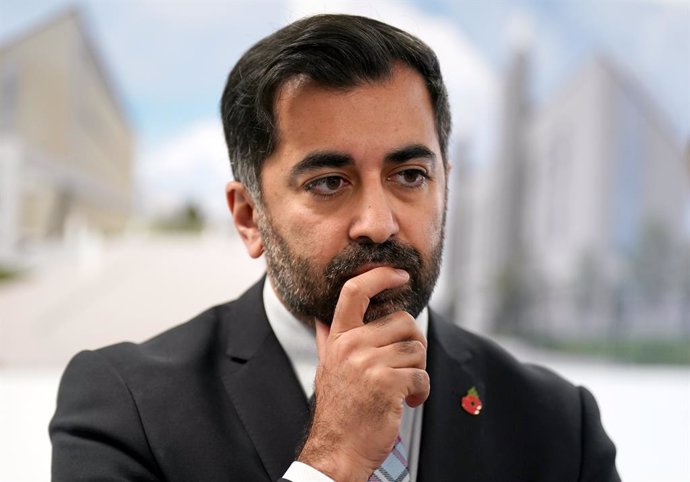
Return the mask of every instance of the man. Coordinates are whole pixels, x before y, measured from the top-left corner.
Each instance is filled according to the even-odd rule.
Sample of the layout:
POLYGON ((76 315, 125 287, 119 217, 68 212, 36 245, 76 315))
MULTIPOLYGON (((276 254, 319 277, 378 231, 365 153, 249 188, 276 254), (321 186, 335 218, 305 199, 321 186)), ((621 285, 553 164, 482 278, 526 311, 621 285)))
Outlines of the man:
POLYGON ((295 481, 444 480, 479 481, 616 481, 615 449, 601 427, 595 401, 585 389, 577 388, 544 369, 522 365, 490 342, 449 324, 425 308, 439 273, 447 195, 447 148, 450 124, 447 96, 436 57, 426 45, 402 31, 368 18, 329 15, 303 19, 265 38, 246 53, 230 73, 220 106, 235 180, 227 186, 227 200, 236 227, 251 257, 266 256, 267 276, 236 301, 215 308, 143 344, 122 344, 76 355, 63 376, 56 415, 51 424, 54 480, 268 481, 283 478, 295 481))

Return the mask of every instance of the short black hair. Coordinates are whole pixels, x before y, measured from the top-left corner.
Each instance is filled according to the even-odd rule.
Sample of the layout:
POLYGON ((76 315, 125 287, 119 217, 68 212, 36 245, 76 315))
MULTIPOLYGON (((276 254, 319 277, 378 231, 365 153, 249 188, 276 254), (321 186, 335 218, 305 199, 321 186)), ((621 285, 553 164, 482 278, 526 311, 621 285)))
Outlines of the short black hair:
POLYGON ((358 16, 328 14, 309 17, 297 21, 279 30, 258 42, 243 55, 229 74, 220 105, 224 132, 234 177, 244 185, 257 202, 261 202, 261 170, 263 162, 274 150, 278 141, 274 107, 276 92, 289 80, 301 75, 327 88, 348 89, 369 82, 379 81, 390 76, 395 63, 403 63, 421 74, 430 95, 441 152, 445 164, 451 125, 451 119, 446 88, 442 78, 439 62, 433 50, 417 38, 397 28, 369 18, 358 16))

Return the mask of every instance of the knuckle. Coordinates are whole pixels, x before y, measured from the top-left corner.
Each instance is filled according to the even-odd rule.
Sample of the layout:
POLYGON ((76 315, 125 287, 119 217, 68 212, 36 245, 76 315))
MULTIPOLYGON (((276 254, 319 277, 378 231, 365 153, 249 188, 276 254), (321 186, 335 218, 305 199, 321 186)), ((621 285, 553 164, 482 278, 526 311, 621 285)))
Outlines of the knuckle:
POLYGON ((417 321, 414 316, 412 316, 409 312, 405 311, 401 311, 403 318, 407 319, 406 320, 414 325, 416 325, 417 321))
POLYGON ((356 339, 351 332, 346 332, 339 338, 338 343, 338 350, 346 357, 344 358, 349 358, 350 354, 354 352, 358 344, 356 339))
POLYGON ((407 340, 401 342, 397 344, 397 348, 400 353, 404 354, 417 355, 421 354, 425 352, 425 348, 423 344, 418 340, 407 340))
POLYGON ((341 295, 344 294, 347 296, 357 296, 363 292, 363 288, 360 282, 355 278, 351 278, 345 282, 341 290, 341 295))
POLYGON ((418 369, 413 372, 412 377, 413 386, 419 391, 428 391, 430 386, 430 381, 428 373, 424 370, 418 369))
POLYGON ((383 328, 387 326, 395 327, 395 330, 403 334, 408 338, 413 338, 410 335, 415 328, 415 319, 409 319, 410 315, 404 311, 398 311, 386 315, 376 320, 378 328, 383 328))
POLYGON ((352 370, 356 373, 362 373, 366 367, 366 363, 361 355, 354 355, 347 358, 346 363, 350 370, 352 370))
POLYGON ((410 338, 415 340, 418 341, 426 350, 427 344, 427 340, 426 338, 421 331, 416 325, 413 325, 411 333, 410 338))
POLYGON ((405 324, 407 326, 412 326, 416 324, 416 320, 411 314, 404 310, 400 310, 391 314, 391 316, 395 316, 397 320, 401 323, 405 324))
POLYGON ((401 312, 398 319, 400 324, 412 337, 417 338, 411 335, 416 335, 416 333, 421 333, 416 325, 416 321, 409 313, 405 312, 401 312))
POLYGON ((385 315, 370 322, 366 325, 371 327, 371 329, 379 330, 383 329, 390 324, 392 320, 391 315, 385 315))
POLYGON ((377 366, 370 369, 369 372, 370 379, 383 391, 389 391, 393 384, 389 371, 385 367, 377 366))

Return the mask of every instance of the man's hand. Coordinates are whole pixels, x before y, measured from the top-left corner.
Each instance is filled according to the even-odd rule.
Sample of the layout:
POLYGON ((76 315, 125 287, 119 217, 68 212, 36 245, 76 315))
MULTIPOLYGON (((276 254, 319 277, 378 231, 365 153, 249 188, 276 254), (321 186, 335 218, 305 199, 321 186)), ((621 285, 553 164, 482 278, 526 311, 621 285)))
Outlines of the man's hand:
POLYGON ((331 328, 316 320, 316 333, 319 361, 315 384, 316 405, 310 432, 298 460, 315 468, 339 482, 366 481, 369 476, 385 459, 393 448, 403 412, 403 401, 412 407, 422 404, 428 396, 430 388, 426 365, 426 340, 416 326, 414 318, 405 311, 395 312, 366 324, 362 322, 371 298, 386 289, 401 286, 409 280, 408 272, 387 267, 379 267, 352 278, 345 283, 339 297, 331 328))

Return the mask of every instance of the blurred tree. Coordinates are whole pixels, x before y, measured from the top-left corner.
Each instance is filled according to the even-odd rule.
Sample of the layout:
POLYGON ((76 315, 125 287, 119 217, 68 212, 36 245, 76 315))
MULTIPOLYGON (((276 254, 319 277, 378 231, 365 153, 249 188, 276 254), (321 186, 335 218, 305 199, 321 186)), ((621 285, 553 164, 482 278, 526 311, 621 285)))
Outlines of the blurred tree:
POLYGON ((671 237, 666 227, 659 222, 651 221, 643 227, 637 246, 630 259, 631 281, 638 296, 643 304, 657 305, 676 290, 680 276, 679 268, 681 263, 680 253, 677 245, 671 237))
POLYGON ((171 216, 154 222, 154 228, 161 231, 172 232, 184 232, 197 233, 202 231, 205 225, 205 218, 202 210, 196 202, 189 200, 171 216))
POLYGON ((575 307, 579 315, 585 317, 595 316, 601 314, 602 306, 602 297, 607 289, 606 277, 602 267, 601 260, 595 253, 590 250, 585 250, 579 260, 578 269, 573 284, 574 299, 575 307))
POLYGON ((524 256, 515 256, 506 263, 496 278, 495 285, 495 290, 497 302, 497 308, 494 323, 495 330, 502 333, 519 335, 527 337, 534 327, 530 322, 530 318, 539 307, 536 294, 537 276, 532 271, 524 256))

